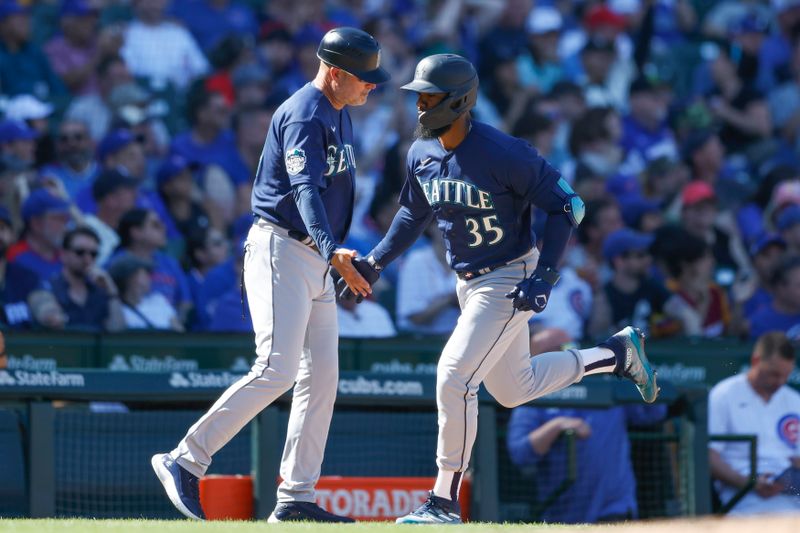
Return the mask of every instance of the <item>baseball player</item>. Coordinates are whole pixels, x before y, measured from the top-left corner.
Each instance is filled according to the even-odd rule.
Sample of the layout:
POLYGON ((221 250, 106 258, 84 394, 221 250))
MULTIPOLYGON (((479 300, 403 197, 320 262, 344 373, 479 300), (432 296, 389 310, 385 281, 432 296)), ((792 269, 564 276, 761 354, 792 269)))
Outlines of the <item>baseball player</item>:
POLYGON ((211 408, 191 428, 172 453, 154 455, 152 465, 173 504, 188 518, 204 519, 198 495, 198 478, 204 475, 214 454, 258 413, 294 386, 285 447, 281 463, 277 505, 268 522, 303 520, 350 523, 351 519, 328 513, 316 505, 314 488, 319 476, 338 383, 338 335, 334 283, 328 274, 332 266, 354 294, 364 297, 371 288, 350 263, 356 252, 338 247, 347 235, 353 211, 355 167, 352 124, 346 106, 363 105, 376 85, 390 78, 380 64, 380 47, 371 35, 355 28, 332 29, 321 40, 317 54, 321 61, 317 76, 282 104, 274 114, 259 164, 252 194, 252 209, 256 218, 246 240, 243 276, 255 332, 257 358, 249 374, 228 388, 211 408))
MULTIPOLYGON (((633 380, 646 402, 654 402, 658 393, 655 376, 645 355, 642 333, 628 326, 595 348, 546 353, 530 358, 528 322, 533 312, 542 312, 559 277, 556 268, 573 230, 583 217, 583 203, 561 176, 530 145, 470 118, 469 110, 477 103, 478 73, 466 59, 453 54, 438 54, 423 58, 416 67, 414 80, 401 88, 417 93, 418 128, 407 158, 407 179, 399 197, 401 206, 385 238, 363 259, 355 259, 353 264, 374 284, 381 270, 408 248, 434 217, 446 241, 447 259, 459 278, 456 289, 462 314, 441 355, 437 370, 437 398, 439 431, 437 449, 438 477, 426 503, 397 523, 460 523, 460 511, 457 499, 462 473, 467 469, 476 433, 478 408, 477 393, 480 382, 503 405, 511 408, 568 386, 590 374, 613 373, 633 380), (548 213, 541 253, 535 248, 530 222, 534 204, 548 213)), ((340 281, 343 296, 358 298, 340 281)))

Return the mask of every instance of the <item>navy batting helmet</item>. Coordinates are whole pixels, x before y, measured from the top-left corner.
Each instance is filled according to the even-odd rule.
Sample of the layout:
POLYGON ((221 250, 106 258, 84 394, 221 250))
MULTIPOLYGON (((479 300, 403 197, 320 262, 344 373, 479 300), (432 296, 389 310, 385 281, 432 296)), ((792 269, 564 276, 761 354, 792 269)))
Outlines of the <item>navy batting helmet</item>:
POLYGON ((444 127, 452 123, 459 117, 476 105, 478 88, 478 76, 474 66, 466 59, 456 54, 435 54, 422 59, 417 65, 413 81, 400 88, 420 93, 446 93, 445 98, 438 104, 432 108, 422 112, 419 116, 419 121, 425 128, 436 129, 444 127))
POLYGON ((391 76, 380 65, 380 47, 376 40, 369 34, 359 29, 350 27, 341 27, 330 30, 326 33, 320 42, 317 53, 318 58, 329 65, 339 68, 353 75, 366 82, 377 84, 387 81, 391 76))

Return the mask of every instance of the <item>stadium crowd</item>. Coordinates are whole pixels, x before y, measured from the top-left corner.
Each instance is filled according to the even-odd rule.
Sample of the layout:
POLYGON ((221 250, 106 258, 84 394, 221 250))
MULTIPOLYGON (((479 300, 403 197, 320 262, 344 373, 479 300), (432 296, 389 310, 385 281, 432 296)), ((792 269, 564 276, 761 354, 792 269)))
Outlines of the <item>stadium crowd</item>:
MULTIPOLYGON (((630 322, 655 337, 677 335, 756 337, 775 327, 800 339, 800 1, 794 0, 369 0, 266 0, 0 0, 0 260, 3 327, 98 330, 252 331, 239 287, 243 238, 252 222, 249 193, 272 114, 284 99, 312 78, 318 65, 316 47, 325 31, 340 24, 360 27, 374 35, 382 46, 382 63, 393 79, 375 91, 366 105, 352 109, 358 167, 356 212, 347 245, 364 254, 385 232, 394 212, 416 119, 414 99, 397 88, 411 78, 419 57, 444 51, 462 54, 479 67, 481 87, 474 118, 526 139, 558 168, 587 203, 587 214, 568 252, 548 308, 531 322, 534 351, 540 335, 562 335, 575 342, 605 335, 630 322)), ((391 336, 399 332, 449 334, 458 316, 454 274, 447 268, 436 230, 386 272, 367 307, 340 306, 343 335, 391 336)), ((531 222, 534 230, 544 223, 539 212, 531 222)))

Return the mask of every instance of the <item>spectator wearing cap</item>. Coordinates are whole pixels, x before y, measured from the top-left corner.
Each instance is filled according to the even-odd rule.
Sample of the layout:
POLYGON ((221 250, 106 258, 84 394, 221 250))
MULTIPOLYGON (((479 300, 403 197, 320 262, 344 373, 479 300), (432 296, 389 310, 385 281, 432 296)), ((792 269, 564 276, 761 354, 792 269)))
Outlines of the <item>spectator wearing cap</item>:
POLYGON ((719 222, 719 213, 717 203, 717 197, 712 186, 703 181, 693 181, 686 185, 682 192, 681 224, 690 233, 704 240, 709 246, 715 261, 716 275, 716 281, 723 286, 731 286, 737 278, 750 273, 751 267, 743 245, 736 232, 722 226, 719 222))
POLYGON ((8 251, 7 256, 10 263, 16 263, 31 270, 44 280, 48 280, 60 271, 61 267, 60 252, 64 234, 70 219, 70 206, 68 202, 44 189, 34 189, 23 202, 21 210, 22 218, 25 226, 23 238, 8 251))
POLYGON ((99 167, 94 157, 94 144, 91 138, 88 125, 83 121, 67 119, 60 123, 55 139, 56 155, 56 162, 42 168, 41 174, 58 180, 62 183, 70 198, 75 202, 79 192, 93 182, 99 171, 99 167))
POLYGON ((118 54, 122 43, 122 32, 118 26, 109 26, 99 30, 99 11, 97 5, 90 0, 64 0, 61 5, 60 22, 61 33, 50 39, 43 47, 53 69, 63 80, 69 90, 74 94, 86 94, 97 90, 96 68, 98 64, 106 58, 118 54))
POLYGON ((164 160, 157 172, 157 189, 163 203, 166 207, 174 225, 177 227, 184 239, 193 232, 210 226, 211 222, 204 208, 194 200, 194 179, 192 173, 193 167, 186 159, 179 155, 173 154, 164 160))
POLYGON ((270 83, 269 82, 269 75, 266 69, 256 63, 249 63, 237 67, 232 73, 231 78, 234 89, 234 98, 235 106, 238 112, 243 109, 248 109, 265 105, 269 96, 270 83))
POLYGON ((133 78, 122 57, 117 55, 104 58, 96 67, 97 81, 97 86, 95 90, 79 96, 73 99, 65 114, 66 118, 83 121, 89 126, 91 135, 93 140, 99 143, 108 132, 111 127, 113 116, 113 111, 110 101, 110 97, 114 89, 119 86, 128 84, 133 82, 133 78))
MULTIPOLYGON (((99 164, 99 172, 111 169, 121 172, 141 183, 146 177, 146 162, 143 149, 140 140, 129 129, 117 129, 111 131, 101 140, 96 149, 96 157, 99 164)), ((95 213, 97 209, 92 192, 92 184, 88 182, 77 194, 77 203, 82 212, 89 214, 95 213)))
POLYGON ((117 232, 121 217, 127 212, 134 208, 137 196, 138 181, 115 169, 107 169, 101 173, 93 183, 91 188, 94 201, 97 207, 96 213, 84 215, 84 224, 93 230, 99 239, 97 264, 105 265, 121 241, 117 232))
POLYGON ((206 73, 209 69, 209 63, 191 34, 181 26, 165 19, 165 10, 168 3, 164 0, 134 0, 135 19, 128 25, 124 35, 124 42, 121 52, 129 69, 135 76, 148 78, 153 86, 163 86, 169 83, 182 91, 196 78, 206 73))
POLYGON ((12 162, 22 168, 28 168, 32 167, 35 161, 36 140, 38 136, 37 132, 23 122, 10 119, 7 119, 0 122, 0 154, 8 161, 12 162))
POLYGON ((30 40, 31 28, 29 10, 17 0, 1 0, 0 5, 0 85, 4 94, 12 96, 19 94, 32 94, 44 100, 61 95, 65 92, 64 84, 53 71, 45 55, 39 47, 30 40))
POLYGON ((629 112, 623 119, 623 130, 622 145, 625 152, 625 161, 623 165, 626 173, 637 175, 644 171, 648 163, 660 157, 665 157, 675 160, 679 157, 678 148, 673 134, 667 122, 669 102, 660 86, 654 81, 645 76, 640 76, 631 84, 629 94, 629 112))
POLYGON ((183 331, 183 327, 175 309, 167 298, 161 293, 152 289, 152 264, 133 255, 123 254, 114 259, 109 266, 108 272, 118 288, 121 302, 123 315, 126 329, 164 330, 183 331))
POLYGON ((648 249, 654 240, 652 235, 637 232, 628 228, 622 228, 609 234, 603 244, 603 257, 612 268, 613 276, 595 295, 589 326, 589 333, 594 337, 602 336, 616 330, 620 324, 628 324, 659 336, 671 335, 681 329, 681 318, 688 316, 686 304, 664 287, 662 283, 654 278, 651 273, 652 257, 648 249))
POLYGON ((161 251, 167 244, 167 238, 163 221, 154 210, 134 208, 123 215, 119 223, 120 246, 112 258, 112 264, 119 255, 131 255, 151 265, 152 273, 152 290, 164 295, 173 307, 177 310, 181 323, 185 323, 193 305, 187 279, 178 262, 172 257, 161 251))
POLYGON ((653 200, 640 196, 632 196, 634 197, 624 198, 620 201, 620 207, 625 225, 637 231, 645 233, 652 233, 665 224, 665 221, 660 201, 653 200))
POLYGON ((746 170, 733 162, 737 159, 726 160, 726 148, 716 131, 712 129, 696 129, 688 132, 682 142, 681 149, 682 157, 689 167, 691 179, 706 182, 717 189, 721 208, 725 210, 739 206, 752 192, 752 187, 749 182, 749 176, 746 170))
POLYGON ((734 291, 734 297, 737 301, 742 302, 742 311, 745 318, 750 319, 762 309, 771 306, 774 288, 771 284, 771 278, 776 268, 786 254, 787 248, 786 242, 777 234, 765 234, 757 239, 750 247, 750 253, 755 275, 750 277, 742 287, 742 291, 734 291))
POLYGON ((697 325, 696 331, 690 330, 685 332, 692 335, 698 334, 705 337, 715 337, 738 332, 741 326, 733 321, 732 311, 725 291, 714 282, 714 257, 709 246, 705 240, 682 229, 672 238, 677 239, 669 253, 660 258, 665 265, 670 278, 666 287, 682 298, 684 302, 695 313, 692 323, 697 325))
POLYGON ((67 318, 65 328, 91 332, 110 331, 118 331, 124 329, 124 320, 117 287, 108 273, 98 267, 97 262, 99 250, 99 237, 88 227, 79 227, 66 233, 62 248, 63 269, 49 281, 51 290, 67 318))
POLYGON ((762 308, 750 317, 750 337, 752 341, 769 331, 782 331, 793 341, 800 341, 800 256, 787 256, 783 257, 773 272, 770 281, 773 291, 773 297, 771 305, 762 308))
POLYGON ((198 84, 192 90, 187 98, 187 112, 191 126, 190 130, 174 137, 170 151, 183 157, 188 161, 200 165, 203 177, 201 184, 205 194, 223 217, 226 223, 231 221, 234 212, 236 188, 244 182, 252 182, 253 175, 245 176, 237 172, 238 157, 236 139, 230 128, 230 108, 222 94, 208 91, 198 84))
POLYGON ((55 160, 55 146, 51 131, 50 119, 54 108, 50 103, 44 102, 29 94, 21 94, 9 99, 5 111, 6 118, 22 122, 35 131, 37 135, 35 150, 35 165, 38 168, 55 160))
POLYGON ((787 247, 789 254, 800 256, 800 205, 790 205, 781 211, 777 218, 776 227, 787 247))
POLYGON ((257 20, 250 6, 227 0, 210 0, 203 2, 197 2, 189 0, 176 0, 171 3, 169 10, 170 14, 183 22, 199 45, 206 52, 210 51, 216 44, 229 35, 246 36, 255 39, 258 29, 257 20))
POLYGON ((520 83, 525 87, 532 87, 539 93, 549 93, 555 84, 565 78, 565 74, 559 54, 559 44, 564 21, 559 11, 553 7, 547 6, 537 6, 529 14, 526 21, 526 30, 528 35, 527 50, 517 58, 516 62, 520 83))
POLYGON ((250 206, 253 178, 255 176, 263 147, 264 139, 264 133, 270 126, 275 107, 268 107, 263 106, 246 107, 239 109, 233 117, 233 125, 236 142, 237 157, 231 166, 231 173, 233 181, 236 185, 236 205, 235 212, 237 216, 252 212, 250 206))
POLYGON ((43 281, 36 273, 18 263, 9 263, 6 258, 6 253, 13 245, 16 237, 10 214, 4 207, 0 207, 0 325, 16 329, 30 328, 34 321, 29 304, 29 298, 33 293, 47 291, 43 281))

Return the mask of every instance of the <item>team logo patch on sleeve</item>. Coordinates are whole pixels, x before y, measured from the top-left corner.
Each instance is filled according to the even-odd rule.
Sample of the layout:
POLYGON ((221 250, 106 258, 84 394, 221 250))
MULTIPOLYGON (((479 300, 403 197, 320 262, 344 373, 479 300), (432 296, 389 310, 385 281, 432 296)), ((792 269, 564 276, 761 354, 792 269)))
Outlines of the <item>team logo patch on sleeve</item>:
POLYGON ((295 148, 288 151, 285 159, 286 169, 288 174, 293 175, 297 174, 305 168, 306 162, 305 151, 299 148, 295 148))

